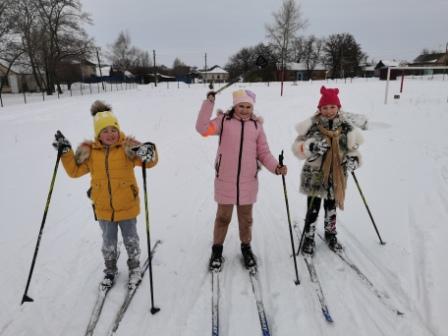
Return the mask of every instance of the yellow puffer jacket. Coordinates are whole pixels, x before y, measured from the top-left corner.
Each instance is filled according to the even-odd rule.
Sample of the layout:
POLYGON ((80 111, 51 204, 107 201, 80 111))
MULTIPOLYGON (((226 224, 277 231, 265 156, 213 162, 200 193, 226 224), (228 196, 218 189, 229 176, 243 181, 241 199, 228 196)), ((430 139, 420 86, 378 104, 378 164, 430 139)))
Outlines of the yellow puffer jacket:
MULTIPOLYGON (((66 171, 69 176, 74 178, 82 176, 90 172, 91 176, 91 191, 90 196, 93 202, 95 212, 97 220, 119 221, 136 218, 140 211, 139 189, 136 180, 134 170, 134 166, 142 166, 142 162, 137 158, 131 148, 139 143, 134 139, 121 133, 118 143, 112 146, 108 147, 103 146, 97 139, 95 142, 85 142, 78 147, 76 154, 71 150, 63 155, 61 160, 66 171)), ((146 163, 146 167, 150 168, 156 165, 158 161, 157 149, 154 156, 150 163, 146 163)))

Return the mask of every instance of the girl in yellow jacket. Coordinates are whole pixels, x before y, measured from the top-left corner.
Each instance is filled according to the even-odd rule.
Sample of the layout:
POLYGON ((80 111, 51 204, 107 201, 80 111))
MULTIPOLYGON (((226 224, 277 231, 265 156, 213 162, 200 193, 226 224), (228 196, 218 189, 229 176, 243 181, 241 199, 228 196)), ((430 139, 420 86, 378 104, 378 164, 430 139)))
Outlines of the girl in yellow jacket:
POLYGON ((139 237, 136 228, 136 218, 140 211, 139 191, 134 172, 134 166, 142 166, 142 160, 146 161, 146 167, 150 168, 156 165, 158 160, 157 150, 154 145, 145 147, 147 151, 137 150, 141 143, 131 137, 126 137, 124 133, 120 131, 119 123, 110 106, 100 101, 95 101, 90 109, 93 116, 95 137, 94 141, 86 141, 81 144, 74 153, 68 140, 59 132, 56 135, 55 147, 62 150, 61 160, 68 175, 74 178, 90 173, 91 183, 88 194, 92 201, 96 219, 98 220, 101 228, 103 241, 102 250, 105 264, 104 277, 102 285, 106 287, 112 287, 117 271, 117 242, 118 226, 120 228, 128 255, 127 263, 129 268, 129 286, 134 286, 141 281, 139 237))

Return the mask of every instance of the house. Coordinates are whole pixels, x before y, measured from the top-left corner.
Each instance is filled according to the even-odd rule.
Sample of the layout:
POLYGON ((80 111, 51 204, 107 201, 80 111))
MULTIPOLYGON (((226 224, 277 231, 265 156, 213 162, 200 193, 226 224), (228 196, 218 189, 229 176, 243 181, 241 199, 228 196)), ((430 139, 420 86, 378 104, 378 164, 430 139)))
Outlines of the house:
POLYGON ((366 63, 360 65, 361 70, 360 71, 360 75, 365 78, 371 78, 375 76, 375 65, 366 63))
POLYGON ((395 80, 400 73, 402 73, 398 70, 393 70, 392 68, 401 66, 400 65, 400 63, 394 60, 393 61, 385 60, 381 60, 376 64, 375 69, 375 76, 379 77, 382 80, 386 80, 387 78, 388 69, 391 68, 390 75, 390 80, 395 80))
POLYGON ((157 82, 157 83, 164 82, 174 82, 176 81, 176 77, 175 76, 171 76, 159 73, 155 73, 157 74, 155 75, 152 73, 149 73, 142 75, 141 82, 144 84, 154 83, 156 78, 157 82))
MULTIPOLYGON (((299 63, 293 62, 288 62, 285 66, 285 74, 284 81, 294 81, 299 80, 297 81, 312 80, 322 80, 326 78, 328 71, 324 65, 320 63, 316 64, 313 69, 309 69, 306 63, 303 62, 299 63)), ((278 65, 277 78, 281 81, 281 65, 278 65)))
POLYGON ((209 82, 214 82, 216 83, 221 82, 219 83, 225 82, 228 80, 229 76, 228 72, 217 65, 216 65, 211 68, 207 70, 198 71, 204 81, 209 82))
POLYGON ((85 59, 71 58, 66 58, 56 65, 56 75, 59 82, 63 83, 84 82, 96 76, 96 64, 90 61, 85 59))
MULTIPOLYGON (((448 53, 425 53, 418 56, 413 62, 408 65, 411 67, 427 67, 444 66, 448 66, 448 53)), ((430 69, 426 70, 414 70, 413 73, 415 75, 430 74, 445 73, 448 71, 445 69, 430 69)))
POLYGON ((8 73, 8 65, 5 61, 0 61, 0 80, 3 85, 2 92, 7 93, 35 92, 39 91, 39 88, 32 73, 31 68, 25 65, 13 65, 10 69, 8 73), (7 73, 9 74, 6 76, 7 73))

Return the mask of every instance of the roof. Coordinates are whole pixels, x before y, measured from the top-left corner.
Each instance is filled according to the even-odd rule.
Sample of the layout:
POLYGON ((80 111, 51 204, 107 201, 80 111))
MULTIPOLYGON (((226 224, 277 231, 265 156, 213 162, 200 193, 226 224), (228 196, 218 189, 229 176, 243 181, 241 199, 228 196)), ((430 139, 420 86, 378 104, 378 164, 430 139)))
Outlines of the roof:
MULTIPOLYGON (((32 70, 30 66, 24 64, 16 63, 11 67, 10 72, 10 74, 32 74, 32 70)), ((5 60, 0 60, 0 65, 1 65, 7 69, 9 66, 8 62, 4 61, 5 60)))
POLYGON ((214 66, 208 70, 203 70, 199 71, 200 73, 217 74, 227 74, 228 72, 220 67, 216 65, 214 66))
POLYGON ((414 61, 414 63, 435 63, 446 56, 446 53, 432 53, 428 54, 422 54, 417 57, 414 61))
MULTIPOLYGON (((307 71, 308 69, 307 65, 303 62, 299 63, 293 62, 289 62, 286 64, 286 68, 287 70, 298 71, 307 71)), ((325 71, 327 70, 324 64, 320 63, 318 63, 314 66, 313 70, 320 71, 325 71)))
POLYGON ((398 61, 392 60, 393 61, 387 60, 380 60, 375 67, 375 69, 385 67, 396 67, 400 66, 400 63, 398 61))

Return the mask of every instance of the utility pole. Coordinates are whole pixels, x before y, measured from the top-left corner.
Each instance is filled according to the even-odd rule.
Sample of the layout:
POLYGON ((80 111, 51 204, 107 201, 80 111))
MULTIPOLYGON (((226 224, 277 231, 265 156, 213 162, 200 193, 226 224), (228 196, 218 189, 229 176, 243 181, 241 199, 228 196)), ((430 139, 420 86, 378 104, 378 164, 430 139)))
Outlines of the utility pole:
POLYGON ((157 87, 157 78, 156 63, 156 53, 154 49, 153 51, 153 56, 154 72, 154 79, 155 87, 157 87))
POLYGON ((97 59, 99 68, 99 70, 102 86, 103 92, 105 89, 103 79, 101 65, 99 54, 98 47, 96 50, 97 59))
POLYGON ((204 68, 204 85, 206 85, 207 81, 207 53, 205 53, 204 58, 205 65, 204 68))
POLYGON ((446 57, 445 55, 446 59, 445 57, 445 63, 447 67, 448 65, 448 41, 446 44, 446 57))

